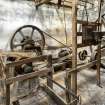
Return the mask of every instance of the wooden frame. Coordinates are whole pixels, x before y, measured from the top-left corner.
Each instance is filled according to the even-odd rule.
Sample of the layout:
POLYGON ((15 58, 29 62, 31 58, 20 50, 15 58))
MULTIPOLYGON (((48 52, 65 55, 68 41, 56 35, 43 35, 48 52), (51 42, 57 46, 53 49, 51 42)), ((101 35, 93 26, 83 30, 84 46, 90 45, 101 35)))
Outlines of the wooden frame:
MULTIPOLYGON (((77 45, 77 35, 78 37, 77 28, 77 23, 81 24, 85 23, 83 24, 87 23, 85 21, 81 21, 77 20, 77 4, 78 0, 74 0, 73 2, 72 11, 72 69, 70 70, 68 70, 66 79, 67 81, 67 85, 68 89, 72 89, 75 94, 77 94, 77 72, 81 71, 82 69, 90 67, 95 64, 97 65, 97 73, 96 80, 97 78, 97 82, 100 86, 100 70, 101 54, 101 44, 100 40, 98 44, 97 43, 98 47, 97 51, 98 55, 96 61, 94 61, 80 67, 77 67, 77 49, 78 47, 82 47, 86 45, 77 45)), ((75 99, 71 97, 67 94, 67 101, 68 103, 73 101, 75 99)), ((102 31, 101 30, 101 26, 100 21, 97 23, 96 23, 98 26, 98 32, 102 31)), ((77 105, 77 103, 73 103, 73 105, 77 105)), ((99 18, 100 20, 100 17, 99 18)))
MULTIPOLYGON (((50 66, 52 66, 52 63, 49 63, 52 61, 51 56, 51 55, 47 56, 43 56, 31 58, 23 59, 25 60, 15 61, 16 62, 6 64, 5 70, 6 72, 6 81, 5 79, 6 87, 6 96, 5 94, 6 100, 6 105, 10 105, 10 86, 13 82, 26 80, 32 78, 39 76, 42 76, 49 75, 52 80, 53 76, 52 77, 53 73, 52 70, 50 66), (14 77, 9 77, 9 68, 12 67, 19 66, 26 63, 40 61, 44 61, 46 57, 47 59, 48 57, 48 69, 45 69, 30 73, 14 77)), ((52 82, 47 79, 48 83, 48 86, 52 88, 53 88, 52 82)))
MULTIPOLYGON (((10 86, 13 82, 26 80, 32 78, 39 76, 41 77, 42 76, 48 77, 47 80, 47 85, 42 86, 42 87, 49 95, 50 97, 51 95, 52 99, 54 99, 57 104, 68 105, 63 99, 54 92, 53 87, 53 70, 54 72, 52 65, 52 56, 50 55, 48 56, 43 56, 32 58, 28 58, 23 60, 12 62, 14 63, 10 63, 6 64, 5 70, 6 72, 6 77, 5 81, 6 85, 6 92, 5 96, 6 100, 6 105, 10 105, 10 86), (9 77, 9 68, 22 65, 22 64, 26 63, 39 61, 44 60, 46 60, 46 58, 48 63, 47 65, 47 69, 45 69, 34 72, 22 75, 21 75, 14 77, 9 77)), ((19 105, 18 99, 16 99, 16 103, 18 103, 19 105)), ((15 104, 15 101, 12 102, 15 104)))

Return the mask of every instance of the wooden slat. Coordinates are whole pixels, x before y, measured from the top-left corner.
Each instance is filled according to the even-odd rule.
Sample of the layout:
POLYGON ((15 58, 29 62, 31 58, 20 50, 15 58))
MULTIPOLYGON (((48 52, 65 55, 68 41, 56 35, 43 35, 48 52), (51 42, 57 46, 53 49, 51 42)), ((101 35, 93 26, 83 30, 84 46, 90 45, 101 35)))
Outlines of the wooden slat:
POLYGON ((44 69, 46 70, 42 70, 30 73, 22 75, 21 75, 14 77, 6 79, 6 84, 10 84, 17 81, 21 81, 32 78, 38 76, 43 76, 47 74, 50 70, 48 69, 44 69))
POLYGON ((57 103, 57 105, 67 105, 67 103, 58 95, 50 88, 46 85, 45 85, 41 87, 43 88, 42 89, 57 103))
POLYGON ((93 65, 97 63, 97 60, 94 61, 89 63, 85 65, 75 68, 74 68, 70 70, 71 69, 66 70, 70 73, 76 72, 80 72, 82 70, 86 68, 92 67, 93 65))

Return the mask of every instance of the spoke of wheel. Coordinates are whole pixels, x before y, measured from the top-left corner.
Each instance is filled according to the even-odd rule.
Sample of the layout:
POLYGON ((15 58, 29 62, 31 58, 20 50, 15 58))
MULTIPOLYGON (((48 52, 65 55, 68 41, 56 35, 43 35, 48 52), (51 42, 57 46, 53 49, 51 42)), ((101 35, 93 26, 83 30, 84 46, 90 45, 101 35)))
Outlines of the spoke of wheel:
POLYGON ((34 32, 34 28, 32 28, 31 37, 32 38, 34 32))
POLYGON ((24 38, 25 37, 22 31, 20 30, 19 32, 22 36, 24 38))

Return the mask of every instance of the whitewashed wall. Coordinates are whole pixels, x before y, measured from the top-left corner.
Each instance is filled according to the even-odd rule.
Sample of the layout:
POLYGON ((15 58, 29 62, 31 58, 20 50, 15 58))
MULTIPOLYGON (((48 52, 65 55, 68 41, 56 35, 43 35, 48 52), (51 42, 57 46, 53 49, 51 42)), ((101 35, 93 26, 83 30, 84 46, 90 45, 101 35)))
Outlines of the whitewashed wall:
MULTIPOLYGON (((34 3, 32 2, 21 0, 0 0, 0 49, 4 49, 7 50, 7 45, 9 48, 9 42, 11 37, 17 28, 21 27, 20 26, 29 24, 34 25, 38 27, 43 30, 47 31, 52 34, 56 39, 65 43, 65 37, 64 20, 64 14, 63 9, 59 9, 51 7, 50 8, 45 6, 41 7, 36 11, 34 3)), ((68 38, 68 39, 70 43, 70 38, 69 38, 71 30, 71 21, 70 10, 69 10, 67 11, 66 12, 66 22, 68 38)), ((51 39, 47 39, 46 41, 48 45, 50 41, 50 45, 54 45, 58 44, 59 46, 59 43, 55 43, 57 42, 51 39)))

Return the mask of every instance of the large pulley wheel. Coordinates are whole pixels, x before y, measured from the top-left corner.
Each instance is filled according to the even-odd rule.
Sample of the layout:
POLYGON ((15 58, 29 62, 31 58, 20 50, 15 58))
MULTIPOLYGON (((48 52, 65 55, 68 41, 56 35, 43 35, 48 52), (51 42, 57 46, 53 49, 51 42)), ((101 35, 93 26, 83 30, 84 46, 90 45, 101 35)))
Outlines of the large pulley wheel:
POLYGON ((26 25, 24 26, 23 26, 16 30, 16 31, 12 37, 10 43, 10 47, 12 51, 17 51, 22 50, 23 52, 24 48, 29 47, 34 49, 35 48, 41 48, 42 51, 45 45, 45 39, 43 33, 38 27, 31 25, 26 25))

